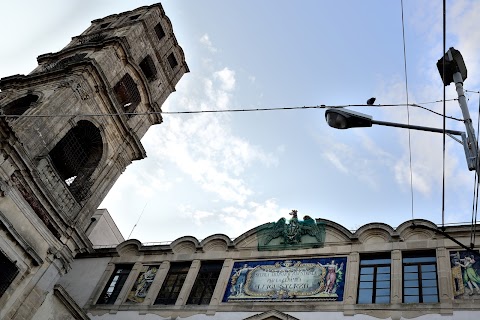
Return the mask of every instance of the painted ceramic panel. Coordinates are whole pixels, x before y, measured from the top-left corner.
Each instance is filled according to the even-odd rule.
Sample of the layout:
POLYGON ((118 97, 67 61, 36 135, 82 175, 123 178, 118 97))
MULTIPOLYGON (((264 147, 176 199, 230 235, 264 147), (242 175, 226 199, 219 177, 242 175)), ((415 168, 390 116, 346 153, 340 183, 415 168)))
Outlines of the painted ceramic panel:
POLYGON ((138 277, 127 298, 127 303, 141 303, 143 302, 154 279, 158 269, 158 266, 144 266, 138 277))
POLYGON ((345 281, 346 257, 327 258, 284 260, 252 261, 235 262, 223 300, 224 302, 246 300, 295 300, 310 299, 330 301, 343 301, 343 294, 345 281))
POLYGON ((480 296, 480 255, 467 251, 454 251, 450 253, 453 287, 455 299, 467 299, 480 296))

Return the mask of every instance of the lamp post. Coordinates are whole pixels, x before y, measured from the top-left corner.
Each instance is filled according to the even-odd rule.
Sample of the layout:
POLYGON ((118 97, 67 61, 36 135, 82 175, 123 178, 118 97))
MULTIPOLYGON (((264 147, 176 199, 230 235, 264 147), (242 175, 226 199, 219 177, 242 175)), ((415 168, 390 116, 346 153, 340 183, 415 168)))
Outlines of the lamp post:
MULTIPOLYGON (((466 132, 419 126, 373 120, 372 116, 341 108, 330 108, 326 110, 325 115, 326 120, 329 126, 338 129, 345 129, 357 127, 371 127, 373 124, 411 129, 441 133, 445 133, 464 146, 465 154, 469 170, 475 170, 478 178, 480 179, 480 172, 479 157, 477 141, 468 108, 463 88, 463 82, 467 77, 467 70, 461 53, 457 50, 451 47, 440 60, 436 64, 445 87, 454 81, 459 103, 463 115, 466 132), (461 136, 462 140, 457 139, 455 136, 461 136)), ((470 243, 470 248, 466 246, 446 233, 443 229, 436 229, 426 226, 412 224, 412 228, 418 227, 440 233, 453 241, 468 251, 478 254, 478 251, 473 250, 475 243, 470 243)))
POLYGON ((478 149, 474 130, 470 116, 463 89, 463 82, 467 76, 467 70, 460 52, 451 47, 445 55, 437 62, 437 66, 445 86, 449 85, 451 82, 455 82, 456 89, 466 128, 466 133, 459 131, 412 125, 374 120, 371 116, 361 113, 342 108, 330 108, 326 110, 325 115, 326 120, 329 126, 338 129, 345 129, 359 127, 370 127, 374 124, 379 125, 403 128, 440 133, 445 133, 464 146, 466 159, 469 170, 476 170, 477 175, 480 177, 480 167, 478 164, 478 149), (453 136, 462 136, 460 140, 453 136))

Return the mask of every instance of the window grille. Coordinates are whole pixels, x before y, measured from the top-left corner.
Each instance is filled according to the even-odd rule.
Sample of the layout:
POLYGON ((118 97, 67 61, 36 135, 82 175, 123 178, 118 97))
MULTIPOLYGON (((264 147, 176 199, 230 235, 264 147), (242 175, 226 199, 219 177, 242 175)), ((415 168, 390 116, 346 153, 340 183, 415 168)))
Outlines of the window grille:
POLYGON ((154 30, 159 40, 160 40, 166 35, 160 23, 158 23, 154 28, 154 30))
POLYGON ((178 64, 178 63, 173 53, 169 53, 171 54, 167 57, 167 59, 169 63, 171 68, 174 69, 178 64))
POLYGON ((436 303, 439 301, 438 294, 436 260, 435 252, 421 253, 406 253, 403 257, 403 303, 436 303))
POLYGON ((141 101, 140 94, 137 88, 137 85, 129 74, 127 74, 114 86, 114 91, 116 95, 118 101, 124 109, 126 113, 134 111, 136 107, 141 101))
POLYGON ((180 263, 172 263, 169 271, 166 277, 155 301, 154 304, 159 304, 170 305, 175 304, 181 289, 183 285, 189 270, 191 263, 189 262, 184 262, 180 263))
POLYGON ((123 287, 129 275, 133 265, 117 265, 114 272, 103 291, 98 300, 97 299, 97 304, 114 304, 114 303, 123 287))
POLYGON ((15 263, 11 262, 0 250, 0 296, 1 298, 11 284, 19 272, 18 268, 16 267, 15 263))
POLYGON ((358 304, 373 303, 390 303, 391 273, 391 260, 389 256, 379 257, 381 256, 375 257, 366 257, 361 259, 360 264, 360 273, 358 293, 358 304))
POLYGON ((151 81, 155 79, 157 71, 155 65, 151 56, 147 55, 140 63, 139 65, 143 73, 148 80, 151 81))
POLYGON ((193 304, 204 305, 209 304, 214 292, 215 288, 217 282, 223 265, 223 261, 217 261, 213 262, 203 262, 200 269, 195 282, 188 299, 186 304, 193 304))
POLYGON ((29 94, 25 96, 15 100, 11 102, 4 107, 3 108, 3 114, 6 115, 13 115, 11 116, 21 115, 27 111, 38 99, 39 98, 37 95, 29 94))
POLYGON ((100 161, 103 151, 103 144, 100 132, 92 123, 82 120, 63 137, 50 153, 50 157, 56 169, 62 180, 64 180, 72 194, 77 201, 81 201, 88 195, 92 183, 90 177, 100 161))

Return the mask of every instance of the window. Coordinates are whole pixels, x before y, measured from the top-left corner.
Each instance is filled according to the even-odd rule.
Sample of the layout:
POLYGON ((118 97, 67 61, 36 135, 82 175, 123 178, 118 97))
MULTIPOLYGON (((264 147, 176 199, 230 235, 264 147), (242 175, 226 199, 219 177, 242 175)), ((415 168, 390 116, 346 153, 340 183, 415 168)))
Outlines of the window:
POLYGON ((82 201, 88 194, 92 183, 90 177, 97 166, 103 154, 103 143, 99 129, 90 122, 83 120, 78 122, 77 126, 71 129, 58 143, 50 152, 49 155, 55 168, 62 179, 67 185, 70 191, 77 201, 82 201))
POLYGON ((143 73, 148 80, 151 81, 155 79, 157 71, 154 64, 153 60, 148 54, 140 63, 139 65, 143 73))
POLYGON ((19 271, 15 264, 16 263, 11 262, 0 250, 0 297, 2 297, 17 275, 19 271))
POLYGON ((360 274, 358 294, 358 304, 375 303, 379 304, 384 303, 390 303, 391 260, 389 256, 378 256, 374 257, 370 257, 362 258, 360 262, 360 274))
POLYGON ((104 23, 100 25, 100 28, 103 29, 107 28, 110 24, 110 22, 106 22, 108 23, 104 23))
POLYGON ((115 85, 114 90, 118 101, 123 107, 125 112, 132 112, 141 101, 140 94, 137 88, 137 85, 129 74, 127 74, 115 85))
POLYGON ((131 19, 132 21, 137 19, 140 15, 141 14, 139 14, 129 17, 130 21, 131 19))
POLYGON ((159 40, 160 40, 166 35, 160 23, 158 23, 154 28, 154 30, 159 40))
POLYGON ((216 261, 214 262, 203 262, 201 266, 195 282, 188 299, 186 304, 195 304, 202 305, 209 304, 211 299, 218 279, 223 265, 223 261, 216 261))
POLYGON ((132 265, 117 265, 113 274, 105 288, 97 301, 97 304, 114 304, 115 300, 117 299, 119 294, 125 283, 132 268, 132 265))
POLYGON ((163 305, 175 304, 186 277, 191 264, 190 262, 186 262, 182 263, 172 263, 169 271, 167 275, 156 299, 154 304, 165 304, 163 305))
POLYGON ((431 252, 427 253, 405 253, 403 256, 403 303, 438 303, 437 273, 436 270, 436 261, 435 252, 431 252))
POLYGON ((21 98, 15 100, 11 102, 4 107, 3 108, 3 114, 6 115, 18 116, 21 115, 27 111, 34 103, 36 103, 39 97, 37 95, 29 94, 21 98))
POLYGON ((169 61, 170 67, 173 69, 176 65, 177 67, 178 63, 173 53, 169 53, 171 54, 167 57, 168 63, 169 61))

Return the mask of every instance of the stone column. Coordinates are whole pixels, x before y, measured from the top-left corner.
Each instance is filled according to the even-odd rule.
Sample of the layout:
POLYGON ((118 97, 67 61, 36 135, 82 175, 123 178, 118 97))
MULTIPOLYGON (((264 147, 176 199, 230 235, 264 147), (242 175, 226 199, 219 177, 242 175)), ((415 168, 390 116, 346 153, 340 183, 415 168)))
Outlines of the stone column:
POLYGON ((437 266, 438 286, 439 302, 443 304, 448 303, 450 307, 454 298, 453 293, 453 284, 450 258, 448 250, 444 247, 436 249, 437 266))
POLYGON ((219 278, 216 285, 208 308, 207 315, 214 314, 217 307, 222 300, 226 286, 227 286, 230 276, 231 270, 233 266, 233 259, 225 259, 222 269, 219 275, 219 278))
POLYGON ((354 315, 354 305, 356 304, 358 283, 359 281, 359 270, 360 256, 358 252, 353 252, 349 254, 347 261, 345 282, 344 295, 344 315, 354 315))
POLYGON ((398 304, 402 303, 403 298, 403 294, 402 290, 403 286, 403 271, 402 254, 400 250, 393 250, 391 253, 391 289, 390 298, 391 304, 398 304))
POLYGON ((151 286, 147 295, 142 303, 142 305, 152 305, 154 302, 161 288, 170 268, 170 262, 168 261, 163 261, 159 267, 159 269, 151 286))
POLYGON ((189 295, 192 288, 194 284, 200 268, 201 263, 200 260, 193 260, 187 275, 184 283, 177 299, 175 306, 182 306, 186 304, 189 295))

